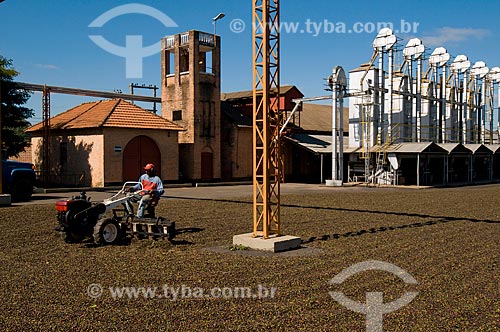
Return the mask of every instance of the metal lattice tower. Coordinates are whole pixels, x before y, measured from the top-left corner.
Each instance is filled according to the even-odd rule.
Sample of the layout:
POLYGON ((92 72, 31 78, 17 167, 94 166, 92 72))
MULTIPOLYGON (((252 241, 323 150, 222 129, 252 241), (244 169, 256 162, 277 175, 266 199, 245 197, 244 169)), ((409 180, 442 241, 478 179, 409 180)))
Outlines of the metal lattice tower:
POLYGON ((45 85, 43 89, 42 104, 43 130, 42 150, 43 154, 42 167, 42 179, 45 184, 49 182, 50 176, 50 115, 50 92, 49 88, 45 85))
POLYGON ((280 235, 280 184, 282 176, 282 158, 280 148, 280 130, 283 118, 279 106, 279 14, 279 0, 253 0, 253 151, 253 233, 254 237, 261 236, 266 239, 272 234, 280 235))

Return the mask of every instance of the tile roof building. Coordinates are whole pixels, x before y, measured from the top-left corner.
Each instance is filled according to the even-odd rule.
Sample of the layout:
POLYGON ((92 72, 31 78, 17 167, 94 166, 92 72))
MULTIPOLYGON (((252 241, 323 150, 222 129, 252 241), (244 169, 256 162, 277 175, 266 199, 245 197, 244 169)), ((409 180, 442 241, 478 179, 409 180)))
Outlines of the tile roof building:
MULTIPOLYGON (((176 180, 178 176, 178 132, 183 130, 181 127, 153 113, 122 99, 112 99, 81 104, 50 119, 50 161, 51 168, 50 180, 52 184, 77 185, 87 185, 97 187, 129 180, 136 181, 142 172, 142 167, 147 163, 154 163, 163 180, 176 180)), ((38 170, 43 157, 41 147, 43 132, 43 123, 38 123, 26 130, 32 135, 32 159, 38 170)))

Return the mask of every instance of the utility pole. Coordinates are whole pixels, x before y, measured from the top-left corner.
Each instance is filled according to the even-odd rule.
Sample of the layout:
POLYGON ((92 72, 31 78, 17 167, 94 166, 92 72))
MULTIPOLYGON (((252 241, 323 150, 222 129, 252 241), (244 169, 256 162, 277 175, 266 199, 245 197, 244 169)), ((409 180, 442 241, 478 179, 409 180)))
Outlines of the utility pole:
MULTIPOLYGON (((146 86, 145 84, 140 85, 136 83, 131 83, 130 86, 130 94, 133 95, 134 93, 134 88, 147 89, 153 90, 153 97, 155 97, 156 99, 158 87, 155 85, 150 85, 146 86)), ((153 111, 156 115, 157 111, 156 106, 156 102, 154 102, 153 105, 153 111)))
MULTIPOLYGON (((2 105, 2 99, 1 95, 2 91, 2 78, 0 75, 0 151, 2 146, 3 145, 1 133, 2 123, 2 113, 1 109, 2 105)), ((2 164, 0 161, 0 195, 3 194, 3 188, 2 175, 3 173, 2 164)), ((2 154, 2 160, 3 158, 3 152, 2 154)))

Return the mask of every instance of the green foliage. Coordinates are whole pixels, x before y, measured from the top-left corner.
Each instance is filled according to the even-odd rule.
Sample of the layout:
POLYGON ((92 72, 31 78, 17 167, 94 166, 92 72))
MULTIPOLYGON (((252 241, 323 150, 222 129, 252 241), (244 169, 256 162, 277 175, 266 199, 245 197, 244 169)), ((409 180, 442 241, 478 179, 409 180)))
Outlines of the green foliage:
POLYGON ((230 252, 231 251, 235 251, 248 250, 249 248, 243 245, 236 245, 234 244, 229 247, 230 252))
POLYGON ((29 136, 25 133, 25 129, 31 125, 27 119, 34 115, 34 110, 23 106, 29 100, 30 96, 29 92, 15 86, 14 78, 19 74, 12 66, 12 60, 7 59, 0 55, 0 90, 2 133, 1 131, 3 146, 6 152, 7 157, 16 156, 31 144, 29 136))

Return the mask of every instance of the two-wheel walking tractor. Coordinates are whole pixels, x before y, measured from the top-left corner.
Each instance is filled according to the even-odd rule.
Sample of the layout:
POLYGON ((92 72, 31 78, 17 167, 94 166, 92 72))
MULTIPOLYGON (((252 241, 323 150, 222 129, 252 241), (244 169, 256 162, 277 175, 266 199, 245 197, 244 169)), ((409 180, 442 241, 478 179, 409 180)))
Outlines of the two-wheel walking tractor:
POLYGON ((151 200, 146 208, 146 212, 143 218, 136 217, 132 203, 137 203, 141 198, 142 186, 141 182, 126 182, 120 190, 111 197, 100 202, 92 202, 85 192, 66 200, 56 201, 57 219, 58 225, 56 229, 67 243, 80 242, 90 237, 97 245, 117 243, 129 236, 136 236, 140 238, 165 238, 171 241, 175 236, 175 223, 164 218, 155 216, 155 207, 159 200, 151 200), (131 193, 129 188, 138 185, 141 189, 131 193))

